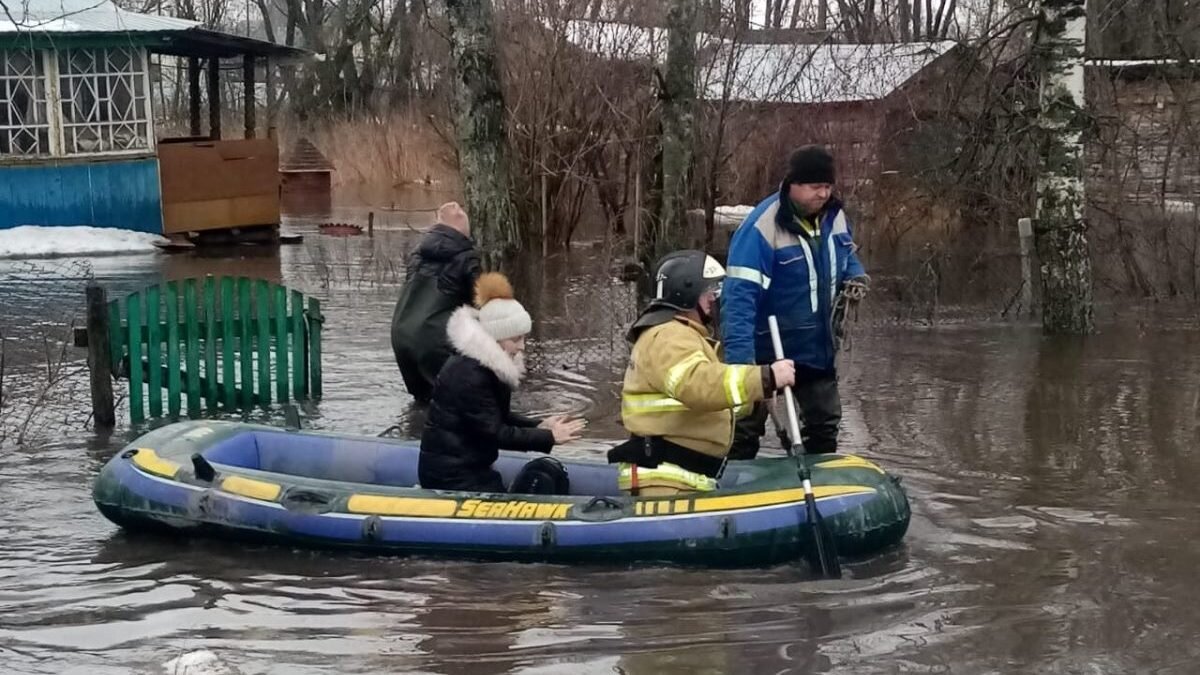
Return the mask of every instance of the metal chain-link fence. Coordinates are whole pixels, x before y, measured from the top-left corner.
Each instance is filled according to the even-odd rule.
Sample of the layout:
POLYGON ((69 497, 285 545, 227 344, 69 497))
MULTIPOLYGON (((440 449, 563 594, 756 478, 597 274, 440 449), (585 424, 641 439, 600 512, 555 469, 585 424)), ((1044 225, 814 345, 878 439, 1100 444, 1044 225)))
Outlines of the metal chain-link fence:
POLYGON ((624 336, 638 313, 638 292, 635 284, 606 274, 591 274, 584 272, 569 275, 564 279, 543 285, 538 297, 534 299, 535 325, 529 343, 526 356, 528 367, 539 370, 566 370, 587 372, 597 377, 609 379, 619 376, 624 369, 630 347, 624 336))
POLYGON ((73 347, 72 333, 84 315, 85 298, 83 289, 93 275, 91 263, 81 260, 0 260, 0 304, 4 309, 0 317, 0 445, 26 444, 50 437, 57 431, 80 426, 88 416, 89 387, 85 354, 73 347))

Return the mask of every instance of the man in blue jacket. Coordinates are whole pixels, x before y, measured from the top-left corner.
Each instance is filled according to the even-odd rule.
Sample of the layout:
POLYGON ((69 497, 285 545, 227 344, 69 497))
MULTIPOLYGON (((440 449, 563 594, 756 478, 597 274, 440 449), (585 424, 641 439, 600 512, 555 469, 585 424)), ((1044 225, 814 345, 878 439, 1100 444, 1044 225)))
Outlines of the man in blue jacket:
MULTIPOLYGON (((836 452, 841 411, 835 362, 834 308, 839 291, 854 286, 854 296, 862 297, 869 280, 857 256, 848 223, 840 201, 833 197, 834 162, 827 150, 818 146, 803 146, 790 155, 787 174, 778 191, 762 201, 736 230, 731 242, 722 299, 721 323, 725 358, 729 363, 769 364, 775 361, 767 316, 777 316, 785 358, 793 360, 796 366, 795 394, 803 422, 800 439, 808 453, 836 452)), ((752 414, 738 421, 729 459, 748 459, 756 456, 768 412, 766 404, 758 404, 752 414)))

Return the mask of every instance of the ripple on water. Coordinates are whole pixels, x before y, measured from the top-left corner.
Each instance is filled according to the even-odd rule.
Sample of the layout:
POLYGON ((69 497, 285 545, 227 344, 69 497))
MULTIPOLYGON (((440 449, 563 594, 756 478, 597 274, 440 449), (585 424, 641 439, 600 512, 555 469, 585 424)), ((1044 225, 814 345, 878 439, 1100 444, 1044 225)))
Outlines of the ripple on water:
MULTIPOLYGON (((458 674, 818 672, 830 673, 1194 672, 1200 593, 1192 582, 1197 564, 1194 485, 1200 462, 1194 451, 1195 403, 1200 396, 1200 334, 1097 335, 1081 351, 1003 325, 926 331, 858 325, 854 355, 840 358, 846 443, 903 476, 915 512, 904 546, 864 561, 847 561, 843 580, 817 582, 803 563, 749 571, 495 564, 363 556, 121 534, 95 511, 88 489, 97 469, 125 439, 98 440, 77 423, 87 416, 87 402, 44 418, 43 444, 0 450, 0 671, 18 673, 164 673, 183 656, 209 653, 233 673, 392 672, 458 674)), ((326 301, 325 397, 305 422, 315 428, 371 433, 419 419, 395 369, 387 337, 396 288, 367 284, 353 274, 324 286, 312 261, 293 248, 272 263, 286 282, 313 289, 326 301)), ((569 412, 589 415, 588 441, 562 449, 567 456, 596 456, 621 435, 617 402, 621 371, 595 350, 544 357, 516 398, 523 408, 539 414, 569 412)), ((196 257, 155 257, 97 268, 100 279, 130 291, 162 277, 191 276, 196 257)), ((1 322, 40 303, 79 304, 78 286, 28 288, 0 287, 1 322)), ((554 287, 588 298, 580 272, 554 287)), ((581 345, 560 339, 538 346, 569 351, 581 345)), ((545 316, 567 331, 570 317, 545 316)), ((21 389, 9 370, 7 394, 21 389)), ((279 423, 276 410, 254 418, 279 423)))

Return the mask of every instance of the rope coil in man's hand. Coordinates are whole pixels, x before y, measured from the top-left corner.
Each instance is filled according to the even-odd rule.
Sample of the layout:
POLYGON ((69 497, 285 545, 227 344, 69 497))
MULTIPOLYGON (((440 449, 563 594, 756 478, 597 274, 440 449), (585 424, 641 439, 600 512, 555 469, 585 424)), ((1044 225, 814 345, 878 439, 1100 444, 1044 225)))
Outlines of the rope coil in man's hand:
POLYGON ((851 344, 846 336, 845 324, 851 305, 856 305, 864 299, 869 291, 870 278, 866 274, 847 280, 843 285, 836 298, 831 319, 833 337, 835 352, 842 350, 845 342, 845 350, 850 352, 851 344))

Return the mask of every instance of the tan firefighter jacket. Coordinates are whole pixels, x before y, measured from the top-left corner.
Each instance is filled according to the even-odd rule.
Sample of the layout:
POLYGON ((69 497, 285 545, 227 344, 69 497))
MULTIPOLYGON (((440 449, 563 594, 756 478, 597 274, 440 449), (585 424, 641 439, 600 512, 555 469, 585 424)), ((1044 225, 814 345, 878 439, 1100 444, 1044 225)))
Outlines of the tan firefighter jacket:
POLYGON ((631 434, 648 437, 662 436, 671 442, 710 456, 725 457, 732 443, 734 419, 749 412, 752 404, 764 398, 763 366, 725 364, 720 362, 716 348, 704 326, 685 318, 677 318, 646 329, 636 339, 624 380, 622 394, 622 423, 631 434))

